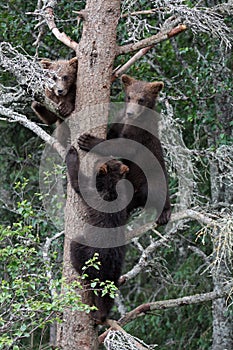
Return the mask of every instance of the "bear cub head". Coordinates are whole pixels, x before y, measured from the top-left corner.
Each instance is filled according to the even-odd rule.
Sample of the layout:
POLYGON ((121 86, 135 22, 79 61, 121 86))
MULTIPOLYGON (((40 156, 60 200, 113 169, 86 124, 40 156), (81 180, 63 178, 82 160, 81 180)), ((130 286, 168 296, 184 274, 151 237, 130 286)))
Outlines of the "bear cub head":
POLYGON ((76 77, 77 69, 78 65, 76 56, 68 61, 64 60, 52 61, 47 60, 43 60, 42 59, 41 64, 43 68, 49 71, 49 75, 50 77, 54 82, 50 90, 52 90, 55 95, 59 97, 62 96, 66 96, 70 90, 72 88, 73 88, 76 83, 76 77))
POLYGON ((95 167, 96 169, 96 188, 99 193, 104 200, 108 201, 112 201, 116 199, 118 195, 117 190, 117 184, 119 180, 124 179, 129 170, 129 168, 120 161, 119 161, 115 159, 111 159, 104 163, 100 161, 98 161, 95 167))
POLYGON ((136 118, 142 114, 145 110, 144 106, 152 110, 154 108, 159 92, 163 89, 164 85, 163 81, 148 82, 137 80, 127 75, 122 75, 122 81, 125 93, 125 102, 127 103, 125 112, 127 117, 132 118, 136 118))

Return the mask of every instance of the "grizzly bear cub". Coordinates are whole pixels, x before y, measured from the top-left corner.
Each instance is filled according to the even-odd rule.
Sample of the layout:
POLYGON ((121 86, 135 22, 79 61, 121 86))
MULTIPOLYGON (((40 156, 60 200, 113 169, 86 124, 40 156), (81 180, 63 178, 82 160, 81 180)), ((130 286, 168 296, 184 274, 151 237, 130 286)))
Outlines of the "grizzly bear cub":
MULTIPOLYGON (((149 207, 156 208, 165 200, 163 208, 159 209, 161 213, 157 219, 158 224, 165 224, 169 221, 171 213, 171 208, 168 187, 168 178, 165 165, 161 143, 157 136, 158 130, 158 122, 149 110, 154 108, 159 93, 164 86, 163 82, 147 82, 137 80, 127 75, 123 75, 122 78, 125 94, 125 109, 123 115, 116 121, 111 124, 107 134, 107 140, 121 138, 132 140, 138 144, 134 147, 124 147, 124 156, 129 158, 122 161, 130 168, 126 178, 130 181, 134 188, 134 195, 131 201, 127 207, 128 214, 140 207, 145 208, 150 190, 150 198, 149 207), (144 152, 141 145, 151 152, 158 161, 161 167, 164 179, 158 179, 158 173, 156 168, 153 169, 144 152), (149 176, 152 184, 148 192, 147 178, 143 170, 148 169, 149 176), (161 194, 159 182, 166 184, 164 191, 167 194, 161 194), (144 165, 142 169, 137 164, 138 160, 144 165)), ((89 134, 85 134, 80 136, 78 143, 82 150, 88 151, 105 140, 97 138, 89 134)), ((98 153, 105 155, 110 155, 122 157, 117 151, 115 146, 108 143, 106 146, 99 148, 98 153)))
MULTIPOLYGON (((65 118, 71 114, 75 107, 76 80, 77 70, 77 58, 75 57, 68 61, 64 60, 54 61, 44 60, 40 61, 43 68, 49 71, 49 74, 53 80, 55 84, 50 89, 46 87, 45 92, 46 96, 58 105, 58 111, 61 116, 65 118)), ((57 122, 61 123, 63 120, 57 117, 57 115, 50 111, 46 109, 47 108, 40 103, 35 101, 32 104, 32 108, 36 114, 45 124, 49 125, 53 124, 57 122)))
MULTIPOLYGON (((103 163, 97 162, 96 177, 89 178, 80 171, 80 162, 77 150, 72 146, 69 150, 66 157, 66 163, 71 185, 77 194, 80 195, 86 208, 86 223, 88 223, 94 232, 94 235, 107 228, 116 228, 116 233, 124 234, 123 227, 127 221, 127 214, 125 209, 117 209, 113 212, 106 212, 96 195, 96 193, 105 201, 105 205, 109 206, 111 202, 117 199, 118 195, 116 186, 119 180, 124 179, 128 171, 128 167, 118 160, 112 159, 103 163), (86 199, 90 199, 95 202, 95 197, 98 209, 96 209, 88 204, 86 199)), ((118 281, 121 274, 123 264, 126 250, 125 245, 117 246, 111 245, 111 238, 114 243, 114 239, 109 232, 109 248, 105 248, 95 247, 79 243, 78 240, 72 240, 70 247, 71 262, 76 271, 81 275, 86 262, 93 257, 95 253, 98 253, 98 260, 100 264, 99 270, 91 266, 84 272, 88 275, 87 282, 97 279, 101 282, 112 281, 118 286, 118 281)), ((99 310, 91 312, 93 317, 98 323, 103 323, 106 319, 114 303, 114 299, 107 294, 102 297, 99 291, 97 295, 92 291, 92 303, 99 310)), ((124 240, 120 240, 121 244, 124 244, 124 240)))

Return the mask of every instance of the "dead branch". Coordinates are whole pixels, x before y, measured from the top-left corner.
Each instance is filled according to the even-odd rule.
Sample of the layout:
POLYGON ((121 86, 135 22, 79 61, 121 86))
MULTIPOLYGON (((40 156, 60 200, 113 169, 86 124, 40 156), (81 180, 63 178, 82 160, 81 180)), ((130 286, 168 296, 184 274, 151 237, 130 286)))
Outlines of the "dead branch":
POLYGON ((210 301, 228 296, 231 291, 232 283, 227 286, 219 291, 215 291, 187 296, 175 299, 166 300, 143 304, 139 306, 125 315, 119 319, 118 323, 121 327, 125 325, 137 318, 143 316, 148 313, 157 310, 162 310, 182 306, 202 303, 205 302, 210 301))
MULTIPOLYGON (((173 213, 171 216, 170 223, 175 222, 181 220, 195 220, 204 225, 208 225, 209 226, 214 227, 218 224, 216 220, 218 217, 211 218, 207 213, 202 213, 197 210, 190 209, 186 209, 179 212, 173 213)), ((144 225, 143 225, 138 228, 131 230, 130 227, 127 233, 127 240, 129 241, 133 238, 141 236, 143 234, 148 231, 157 227, 157 224, 154 222, 149 222, 144 225)), ((166 240, 165 236, 162 236, 162 241, 166 240)), ((161 242, 160 246, 165 243, 161 242)))
POLYGON ((150 9, 152 10, 147 10, 135 11, 130 13, 126 13, 121 15, 121 18, 123 18, 131 16, 144 15, 149 15, 154 14, 158 11, 155 9, 150 9))
MULTIPOLYGON (((195 220, 202 224, 212 226, 216 226, 217 224, 216 220, 215 220, 205 213, 204 214, 196 210, 190 209, 188 209, 183 211, 175 213, 172 216, 171 221, 176 221, 180 220, 185 219, 195 220)), ((216 218, 217 220, 217 217, 216 218)))
MULTIPOLYGON (((16 93, 12 94, 13 89, 2 86, 1 89, 3 93, 1 97, 1 102, 3 105, 8 104, 10 100, 15 102, 24 97, 23 90, 25 91, 26 95, 32 96, 35 100, 39 102, 43 105, 50 111, 57 115, 58 118, 62 120, 64 119, 60 114, 58 110, 58 105, 46 96, 44 92, 45 86, 47 86, 50 79, 46 76, 45 71, 38 62, 31 58, 21 53, 15 48, 8 43, 2 42, 0 45, 0 64, 4 70, 10 72, 17 80, 20 86, 16 88, 16 93), (6 91, 8 90, 12 91, 9 93, 6 91)), ((51 87, 54 82, 53 81, 49 82, 51 85, 51 87)))
POLYGON ((170 232, 166 234, 159 240, 157 240, 151 239, 151 243, 143 250, 138 262, 132 269, 125 274, 121 276, 118 282, 120 286, 130 279, 134 278, 135 277, 144 270, 151 264, 151 260, 147 258, 157 249, 168 242, 171 242, 174 232, 171 230, 170 232))
POLYGON ((8 122, 18 122, 24 126, 32 131, 43 140, 54 148, 58 153, 61 157, 63 159, 65 158, 66 152, 65 148, 53 137, 48 134, 40 127, 35 123, 31 121, 24 115, 17 113, 13 111, 9 108, 3 107, 5 106, 0 105, 0 114, 6 117, 7 117, 8 122))
POLYGON ((148 52, 153 46, 154 45, 149 45, 151 46, 145 47, 140 50, 132 57, 121 67, 115 71, 113 75, 112 80, 113 81, 121 75, 126 71, 138 60, 148 52))
POLYGON ((51 6, 47 6, 44 10, 44 16, 46 21, 49 28, 57 39, 75 51, 76 51, 78 47, 78 43, 76 42, 68 36, 63 32, 60 32, 55 23, 54 16, 54 12, 52 7, 51 6))
POLYGON ((192 157, 193 155, 191 150, 186 147, 182 134, 181 125, 177 123, 174 115, 174 111, 172 106, 166 98, 164 101, 165 109, 162 113, 163 116, 161 121, 160 128, 160 135, 162 144, 166 151, 166 155, 169 160, 168 165, 169 163, 170 170, 175 169, 177 176, 178 182, 178 186, 176 194, 177 200, 177 209, 181 211, 197 205, 196 200, 196 196, 194 195, 195 185, 197 183, 199 174, 195 165, 197 163, 192 161, 192 157))
POLYGON ((29 56, 24 53, 21 53, 19 49, 14 47, 8 42, 0 42, 0 65, 4 71, 7 71, 13 75, 16 79, 19 84, 29 95, 34 96, 39 96, 43 94, 44 88, 48 79, 45 75, 43 70, 39 63, 35 61, 35 59, 29 56))
POLYGON ((210 34, 214 37, 216 37, 221 40, 221 43, 225 43, 226 47, 231 47, 232 37, 232 32, 224 21, 224 16, 219 16, 219 13, 230 14, 232 13, 232 5, 227 3, 225 4, 216 6, 212 8, 207 8, 195 6, 196 7, 191 8, 186 5, 181 4, 179 5, 167 2, 165 8, 153 9, 142 11, 132 12, 128 11, 128 13, 123 14, 122 17, 133 17, 138 15, 159 13, 161 15, 169 14, 172 16, 166 20, 159 32, 155 35, 131 44, 125 45, 118 48, 118 55, 124 54, 150 46, 153 46, 178 34, 189 28, 194 33, 201 32, 210 34))
POLYGON ((124 326, 130 322, 137 318, 153 312, 156 310, 161 310, 188 305, 201 303, 214 300, 220 298, 229 296, 232 291, 232 283, 227 286, 219 291, 215 291, 183 297, 175 299, 166 300, 143 304, 139 306, 133 310, 129 312, 122 317, 116 322, 116 321, 108 323, 111 327, 99 336, 99 343, 103 343, 109 331, 113 329, 117 330, 124 326))
MULTIPOLYGON (((78 43, 76 42, 63 32, 60 32, 56 25, 54 17, 54 8, 57 4, 56 0, 46 0, 42 2, 44 2, 44 6, 41 8, 39 8, 33 12, 28 12, 25 14, 36 16, 40 18, 36 28, 42 26, 46 23, 56 38, 67 46, 75 51, 76 51, 78 47, 78 43)), ((37 44, 40 39, 40 33, 39 36, 36 42, 37 44)), ((41 3, 37 6, 40 7, 41 3)))
POLYGON ((113 81, 127 70, 138 60, 142 57, 151 49, 157 44, 174 36, 182 32, 188 28, 185 25, 181 24, 176 27, 171 28, 171 24, 177 24, 178 19, 174 20, 174 18, 170 18, 165 22, 163 27, 160 32, 155 35, 132 44, 127 45, 119 47, 118 50, 117 55, 119 55, 135 51, 135 50, 139 50, 133 57, 120 68, 115 71, 113 75, 112 80, 113 81))
MULTIPOLYGON (((118 47, 117 55, 120 55, 128 53, 145 48, 149 46, 153 47, 155 45, 172 37, 186 30, 187 29, 186 25, 182 24, 179 24, 179 25, 173 28, 171 28, 171 26, 164 25, 160 32, 155 35, 145 39, 143 39, 137 42, 118 47)), ((173 24, 177 24, 177 20, 173 22, 175 23, 173 24)))
POLYGON ((76 11, 71 11, 74 13, 78 15, 78 19, 81 20, 81 19, 85 20, 86 14, 85 8, 84 10, 76 11))
POLYGON ((209 264, 209 260, 207 255, 201 250, 198 247, 194 246, 188 246, 188 249, 195 253, 198 256, 204 261, 204 265, 208 265, 209 264))
MULTIPOLYGON (((110 319, 106 321, 106 325, 110 326, 111 327, 98 337, 99 344, 103 343, 108 335, 109 335, 109 332, 118 332, 119 335, 123 335, 127 338, 129 337, 131 338, 132 336, 127 333, 115 320, 110 320, 110 319)), ((136 348, 140 350, 145 350, 149 348, 147 347, 145 347, 134 338, 133 338, 134 342, 133 343, 136 347, 136 348)), ((116 333, 113 334, 116 335, 116 333)))
MULTIPOLYGON (((164 245, 167 245, 168 241, 170 243, 175 235, 176 231, 171 229, 163 236, 158 240, 151 239, 151 243, 147 247, 141 251, 141 255, 137 264, 129 271, 125 274, 120 277, 119 281, 119 285, 123 284, 130 279, 135 277, 144 270, 151 264, 150 259, 147 258, 157 249, 164 245)), ((212 218, 207 214, 202 213, 192 209, 189 209, 172 214, 170 222, 172 223, 177 221, 184 220, 195 220, 204 225, 212 227, 215 227, 219 225, 218 221, 212 218)), ((148 223, 129 233, 133 237, 139 237, 144 233, 152 229, 156 233, 155 229, 158 224, 150 222, 152 223, 148 223)))
POLYGON ((57 239, 61 236, 64 235, 64 231, 63 231, 56 233, 52 238, 46 237, 46 240, 44 245, 42 249, 42 254, 44 262, 46 266, 46 274, 48 278, 50 289, 51 295, 53 298, 56 294, 56 289, 53 284, 53 279, 51 267, 51 259, 49 256, 49 250, 53 241, 57 239))

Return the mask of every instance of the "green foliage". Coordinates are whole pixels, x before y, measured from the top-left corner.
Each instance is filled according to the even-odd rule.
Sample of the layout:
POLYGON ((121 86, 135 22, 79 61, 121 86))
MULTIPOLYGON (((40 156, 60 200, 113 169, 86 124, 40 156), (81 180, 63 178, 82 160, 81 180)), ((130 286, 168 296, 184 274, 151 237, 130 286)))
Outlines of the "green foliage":
MULTIPOLYGON (((39 33, 35 28, 38 22, 37 18, 32 14, 36 9, 37 2, 31 0, 23 2, 16 0, 11 0, 0 4, 0 37, 1 41, 8 41, 14 45, 12 46, 21 46, 29 54, 33 56, 36 54, 36 48, 34 44, 39 33)), ((85 6, 83 1, 69 2, 62 0, 57 8, 56 15, 57 24, 60 30, 65 32, 76 40, 80 39, 81 28, 77 29, 77 22, 75 14, 72 17, 72 11, 81 9, 85 6)), ((54 59, 70 57, 71 53, 63 44, 56 40, 53 34, 44 26, 43 31, 42 42, 39 43, 39 57, 47 57, 51 59, 54 59), (48 50, 49 47, 53 49, 48 50)))
MULTIPOLYGON (((189 239, 193 233, 198 229, 194 227, 190 229, 190 237, 186 236, 187 240, 177 240, 168 248, 164 248, 147 258, 151 260, 150 267, 134 280, 129 281, 122 291, 126 301, 127 312, 143 303, 176 298, 201 293, 205 291, 211 290, 211 281, 206 274, 201 274, 200 263, 200 258, 188 250, 189 239)), ((149 313, 143 317, 143 321, 139 318, 126 325, 125 330, 131 334, 138 337, 143 340, 148 344, 158 344, 158 348, 162 350, 176 349, 209 349, 211 342, 211 324, 212 320, 211 307, 211 303, 204 303, 206 304, 184 306, 165 310, 159 310, 149 313)), ((132 268, 137 260, 137 252, 132 248, 128 254, 126 270, 132 268)), ((139 240, 142 246, 147 246, 146 237, 139 240)))
POLYGON ((31 49, 33 41, 32 31, 35 24, 34 20, 29 22, 29 16, 25 13, 30 11, 34 11, 35 5, 33 1, 22 2, 18 0, 11 0, 0 4, 0 30, 2 37, 1 39, 4 41, 15 42, 18 46, 20 42, 20 44, 26 51, 31 49))
MULTIPOLYGON (((76 310, 91 311, 88 306, 82 304, 78 291, 82 291, 80 281, 88 279, 88 267, 101 268, 96 255, 85 264, 81 278, 69 286, 61 279, 62 257, 62 237, 52 242, 46 260, 44 254, 46 238, 54 235, 57 231, 55 224, 48 219, 41 203, 47 195, 38 193, 38 172, 43 146, 40 140, 20 125, 10 124, 0 121, 1 136, 0 145, 1 176, 0 181, 1 192, 0 265, 1 270, 0 317, 0 349, 37 349, 48 341, 49 329, 54 320, 59 321, 64 307, 69 306, 76 310), (34 346, 30 345, 34 336, 34 346), (60 294, 62 284, 64 293, 60 294)), ((232 71, 232 54, 220 49, 219 42, 204 34, 195 36, 188 30, 172 39, 162 42, 132 66, 126 73, 140 79, 149 81, 160 80, 166 82, 159 107, 165 110, 165 100, 173 106, 174 116, 182 126, 183 138, 187 147, 201 156, 196 164, 199 177, 197 187, 201 194, 200 203, 208 203, 211 199, 211 188, 209 162, 205 150, 215 151, 220 145, 230 145, 233 125, 231 109, 232 71)), ((196 240, 196 233, 200 228, 198 224, 186 225, 177 230, 177 236, 169 247, 163 247, 148 257, 150 263, 147 270, 128 282, 121 288, 125 301, 125 306, 128 311, 145 302, 179 297, 205 291, 211 288, 211 279, 203 270, 199 257, 190 251, 190 244, 198 248, 209 256, 212 248, 207 236, 203 236, 196 240)), ((175 349, 204 350, 210 348, 212 319, 210 302, 205 304, 160 311, 137 319, 125 327, 126 331, 142 339, 147 343, 157 343, 162 350, 175 349)), ((58 41, 46 27, 39 47, 32 46, 38 34, 34 29, 37 22, 34 16, 26 13, 35 11, 36 1, 9 0, 0 4, 0 35, 2 40, 11 42, 15 46, 21 46, 28 54, 37 56, 53 59, 70 57, 71 51, 58 41)), ((85 5, 83 1, 70 2, 61 0, 56 12, 56 19, 59 29, 65 32, 75 40, 79 40, 83 24, 77 27, 76 15, 71 12, 81 10, 85 5)), ((97 278, 89 285, 95 292, 114 297, 117 290, 112 281, 100 282, 97 278)), ((128 36, 125 18, 121 18, 118 27, 118 45, 127 44, 128 36)), ((127 253, 126 272, 135 265, 141 252, 132 248, 127 253)), ((123 101, 123 93, 119 78, 112 86, 112 101, 123 101)), ((64 177, 64 168, 53 169, 44 176, 46 184, 51 185, 51 175, 64 177)), ((177 190, 177 174, 170 174, 170 192, 174 200, 177 190)), ((132 1, 135 11, 149 9, 152 2, 144 1, 132 1)), ((7 86, 15 86, 14 78, 7 73, 1 72, 1 82, 7 86)), ((133 54, 116 57, 115 67, 125 64, 133 54)), ((61 205, 55 195, 52 208, 55 212, 61 205)), ((159 25, 156 15, 148 18, 150 25, 159 25)), ((24 102, 23 111, 31 118, 35 117, 24 102)), ((140 241, 144 247, 148 246, 150 232, 140 241)), ((232 20, 229 16, 226 20, 232 27, 232 20)), ((143 35, 148 36, 154 33, 154 29, 143 35)), ((194 2, 186 1, 191 8, 194 2)), ((164 228, 159 228, 162 235, 164 228)))
MULTIPOLYGON (((0 225, 0 247, 1 287, 0 301, 1 305, 0 324, 0 349, 17 348, 27 347, 28 342, 33 335, 39 340, 37 341, 44 343, 48 336, 47 331, 48 327, 55 321, 59 321, 65 307, 70 307, 75 310, 90 312, 91 308, 81 302, 81 296, 77 291, 82 289, 81 283, 78 280, 68 285, 62 280, 61 275, 62 264, 59 263, 60 257, 60 253, 58 249, 60 245, 57 241, 49 249, 45 249, 46 238, 48 234, 49 225, 43 211, 36 209, 28 198, 27 188, 30 181, 26 178, 15 182, 14 189, 20 199, 17 203, 16 208, 17 219, 10 225, 0 225)), ((39 199, 35 197, 36 201, 39 199)))
MULTIPOLYGON (((47 338, 46 330, 55 321, 60 322, 61 316, 64 308, 70 307, 75 311, 83 311, 88 313, 96 308, 82 303, 81 296, 78 291, 82 290, 81 280, 88 279, 88 268, 93 267, 99 270, 100 266, 97 253, 93 258, 86 262, 81 278, 68 285, 61 277, 61 271, 62 265, 57 265, 59 252, 57 252, 56 246, 51 247, 51 251, 45 251, 45 233, 38 231, 38 227, 42 221, 41 215, 37 213, 28 200, 25 199, 17 203, 17 212, 19 216, 19 220, 10 226, 0 225, 0 246, 1 288, 0 301, 1 305, 0 322, 0 349, 17 349, 17 347, 28 349, 27 344, 33 334, 41 343, 45 343, 47 338)), ((104 295, 108 294, 114 299, 117 289, 112 281, 101 282, 97 279, 91 282, 90 286, 94 293, 104 295)), ((24 182, 17 181, 14 188, 20 191, 25 190, 28 185, 28 180, 24 178, 24 182)))
POLYGON ((88 277, 88 273, 85 273, 86 270, 88 270, 88 268, 93 267, 97 270, 100 270, 100 265, 101 265, 100 261, 98 261, 99 254, 97 253, 95 253, 92 258, 85 262, 85 265, 82 267, 83 273, 81 277, 84 279, 86 279, 88 277))
MULTIPOLYGON (((95 278, 95 279, 90 281, 90 286, 94 293, 97 295, 106 296, 104 295, 109 294, 110 297, 114 299, 116 295, 118 289, 115 285, 114 282, 108 280, 104 281, 100 281, 99 278, 95 278)), ((100 270, 101 262, 97 259, 99 259, 99 255, 98 253, 94 253, 93 257, 87 261, 86 260, 85 264, 82 269, 83 271, 82 275, 80 276, 82 280, 89 280, 88 275, 88 269, 91 267, 97 270, 100 270)))
POLYGON ((125 326, 126 331, 133 335, 139 337, 142 332, 144 335, 144 341, 150 344, 158 344, 158 348, 162 350, 198 349, 205 350, 209 349, 211 344, 211 330, 210 328, 206 330, 203 326, 206 322, 210 322, 210 304, 208 307, 204 306, 187 306, 184 308, 177 308, 173 310, 156 311, 154 315, 151 314, 144 318, 143 323, 138 320, 134 321, 133 324, 125 326), (193 323, 193 315, 198 315, 195 319, 193 323))

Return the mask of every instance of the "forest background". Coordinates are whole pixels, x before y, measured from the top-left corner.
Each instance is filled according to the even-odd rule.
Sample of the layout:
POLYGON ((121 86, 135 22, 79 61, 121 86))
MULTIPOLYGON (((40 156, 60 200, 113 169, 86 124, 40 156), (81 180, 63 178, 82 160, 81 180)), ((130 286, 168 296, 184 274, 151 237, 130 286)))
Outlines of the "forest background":
MULTIPOLYGON (((171 224, 165 227, 154 227, 139 238, 135 238, 128 249, 124 271, 127 281, 122 287, 111 317, 117 320, 141 304, 163 301, 164 310, 155 309, 144 315, 121 323, 127 333, 142 340, 147 344, 158 344, 158 349, 220 350, 233 348, 232 274, 232 207, 233 203, 232 176, 233 156, 232 152, 233 120, 232 74, 233 60, 231 47, 233 35, 232 26, 233 1, 142 1, 124 0, 121 5, 122 16, 118 23, 117 36, 118 45, 125 45, 154 35, 160 31, 165 20, 173 16, 188 28, 177 35, 160 42, 129 67, 126 73, 138 79, 150 81, 161 80, 166 84, 159 100, 158 108, 161 113, 161 138, 165 152, 170 182, 170 192, 173 205, 173 213, 171 224), (174 304, 166 303, 171 299, 175 299, 174 304)), ((48 214, 43 206, 45 193, 39 191, 39 171, 46 138, 39 129, 29 130, 27 120, 32 121, 51 135, 54 129, 40 123, 29 107, 34 97, 27 85, 27 64, 31 62, 31 66, 41 58, 57 59, 74 57, 74 52, 54 37, 45 22, 43 26, 33 13, 43 2, 10 0, 0 4, 0 107, 1 149, 0 153, 1 175, 0 181, 1 221, 1 268, 0 349, 50 349, 56 341, 56 324, 61 319, 65 307, 71 306, 80 311, 88 309, 77 296, 77 286, 66 286, 62 274, 64 227, 48 214), (67 293, 60 294, 62 282, 67 293)), ((79 12, 86 6, 85 2, 60 0, 54 9, 57 27, 78 42, 82 34, 82 20, 79 12)), ((112 85, 111 102, 124 101, 120 79, 116 79, 112 85)), ((123 66, 135 53, 129 53, 116 57, 115 68, 123 66)), ((65 177, 65 166, 56 168, 56 176, 65 177)), ((30 75, 37 85, 39 70, 30 75)), ((51 174, 47 172, 45 180, 49 183, 51 174)), ((53 197, 54 207, 61 204, 53 197)))

